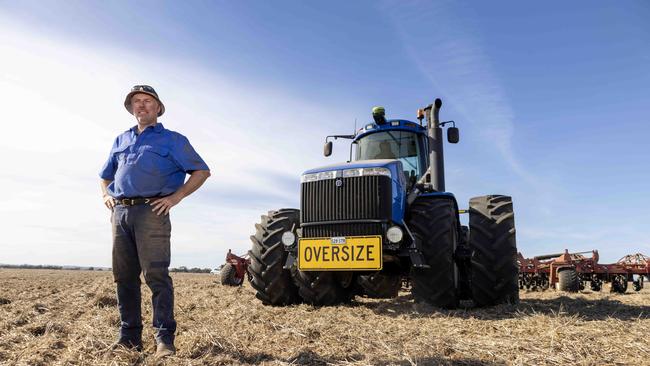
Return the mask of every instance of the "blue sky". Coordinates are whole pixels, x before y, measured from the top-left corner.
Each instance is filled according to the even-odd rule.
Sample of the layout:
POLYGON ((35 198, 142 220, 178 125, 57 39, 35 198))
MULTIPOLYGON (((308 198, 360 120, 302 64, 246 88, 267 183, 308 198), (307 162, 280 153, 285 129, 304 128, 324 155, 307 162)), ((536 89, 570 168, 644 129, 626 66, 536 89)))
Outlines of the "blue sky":
POLYGON ((442 119, 454 119, 461 130, 461 143, 446 149, 447 187, 465 207, 470 197, 493 193, 511 194, 515 203, 519 249, 528 256, 563 250, 600 250, 602 262, 611 262, 631 252, 650 253, 649 171, 650 95, 650 6, 645 1, 609 2, 602 1, 548 2, 365 1, 345 2, 263 1, 111 2, 0 1, 0 96, 3 102, 2 128, 6 137, 0 143, 5 168, 0 174, 4 193, 0 201, 2 231, 0 263, 35 263, 110 266, 110 236, 107 210, 101 205, 97 175, 115 135, 136 123, 122 106, 123 97, 132 84, 148 83, 156 87, 167 108, 162 124, 187 136, 214 171, 207 184, 173 210, 173 266, 217 267, 229 248, 244 254, 259 215, 273 208, 298 206, 299 174, 306 169, 347 159, 348 147, 337 142, 333 157, 322 158, 322 142, 327 133, 351 133, 355 122, 368 123, 372 106, 385 105, 389 117, 413 119, 416 109, 443 97, 442 119))

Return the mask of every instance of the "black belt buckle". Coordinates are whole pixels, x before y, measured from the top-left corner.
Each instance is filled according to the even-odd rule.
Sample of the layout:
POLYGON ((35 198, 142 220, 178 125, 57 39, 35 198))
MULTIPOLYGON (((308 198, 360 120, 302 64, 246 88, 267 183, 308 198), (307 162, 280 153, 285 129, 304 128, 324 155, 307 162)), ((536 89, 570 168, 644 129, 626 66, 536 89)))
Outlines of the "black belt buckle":
POLYGON ((130 198, 132 199, 126 198, 122 199, 118 202, 125 206, 133 206, 139 204, 147 204, 152 200, 149 198, 130 198))

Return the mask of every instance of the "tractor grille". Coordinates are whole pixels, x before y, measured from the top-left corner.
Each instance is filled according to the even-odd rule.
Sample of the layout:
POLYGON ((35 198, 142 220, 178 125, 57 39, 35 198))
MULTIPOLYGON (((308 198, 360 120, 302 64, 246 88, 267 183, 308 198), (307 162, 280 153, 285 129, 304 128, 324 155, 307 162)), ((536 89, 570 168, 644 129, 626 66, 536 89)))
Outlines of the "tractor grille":
POLYGON ((356 223, 354 224, 336 224, 308 226, 303 228, 302 233, 302 238, 336 237, 334 236, 355 236, 378 235, 383 235, 382 223, 356 223))
POLYGON ((329 179, 312 182, 303 183, 301 189, 301 224, 322 222, 323 225, 303 226, 303 237, 358 235, 375 235, 381 233, 381 224, 374 228, 365 223, 326 224, 327 222, 338 221, 365 220, 389 220, 391 216, 392 193, 390 177, 382 176, 364 176, 358 177, 329 179), (337 181, 342 182, 337 187, 337 181))

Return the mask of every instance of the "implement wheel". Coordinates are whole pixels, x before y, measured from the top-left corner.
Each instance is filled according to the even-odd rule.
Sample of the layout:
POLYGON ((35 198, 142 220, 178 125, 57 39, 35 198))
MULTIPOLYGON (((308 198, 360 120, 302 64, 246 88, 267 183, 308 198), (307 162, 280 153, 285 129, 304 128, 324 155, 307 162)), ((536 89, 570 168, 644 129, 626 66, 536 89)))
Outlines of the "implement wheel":
POLYGON ((612 280, 611 285, 610 292, 620 293, 622 294, 626 292, 628 285, 627 277, 624 275, 615 275, 613 279, 612 280))
POLYGON ((638 276, 637 280, 633 281, 634 289, 634 291, 638 292, 639 291, 643 289, 644 285, 644 277, 642 276, 638 276))
POLYGON ((578 292, 580 289, 580 282, 579 277, 577 271, 573 268, 567 268, 563 269, 558 269, 558 281, 557 286, 558 290, 568 292, 578 292))
POLYGON ((601 291, 602 287, 602 280, 596 277, 592 277, 591 282, 591 290, 596 292, 601 291))
POLYGON ((519 300, 517 255, 513 206, 511 197, 500 195, 491 195, 487 196, 475 197, 470 200, 470 216, 469 220, 470 232, 470 247, 472 251, 471 264, 471 282, 472 296, 476 306, 489 306, 504 303, 517 303, 519 300))
POLYGON ((287 254, 281 241, 282 234, 286 231, 295 230, 299 227, 299 209, 281 209, 277 211, 272 211, 261 217, 261 223, 255 225, 256 229, 255 235, 251 236, 252 247, 249 253, 252 262, 248 268, 251 278, 251 285, 256 291, 256 297, 267 305, 285 305, 295 303, 299 300, 298 291, 291 278, 290 271, 282 269, 286 260, 287 254))
POLYGON ((243 278, 237 278, 236 268, 230 263, 226 263, 222 268, 220 273, 221 279, 221 284, 229 286, 240 286, 243 282, 243 278))
POLYGON ((432 305, 443 308, 454 308, 458 306, 459 300, 457 291, 458 283, 458 272, 454 259, 454 253, 456 248, 458 228, 456 210, 453 201, 447 199, 420 197, 412 204, 407 217, 409 227, 413 235, 420 243, 425 262, 431 268, 411 268, 412 294, 417 302, 426 302, 432 305))

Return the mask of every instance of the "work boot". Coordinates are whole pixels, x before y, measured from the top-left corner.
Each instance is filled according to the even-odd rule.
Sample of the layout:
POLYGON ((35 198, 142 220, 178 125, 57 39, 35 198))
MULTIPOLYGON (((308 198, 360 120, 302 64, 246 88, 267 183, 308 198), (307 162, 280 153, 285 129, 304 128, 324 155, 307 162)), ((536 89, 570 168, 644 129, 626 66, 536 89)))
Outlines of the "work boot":
POLYGON ((174 345, 169 343, 168 343, 161 342, 157 344, 157 349, 155 354, 155 358, 162 358, 172 356, 176 353, 176 349, 174 345))
POLYGON ((140 352, 143 350, 143 346, 141 342, 142 341, 138 342, 131 340, 123 339, 119 339, 118 341, 111 345, 110 350, 116 350, 122 348, 133 350, 140 352))

